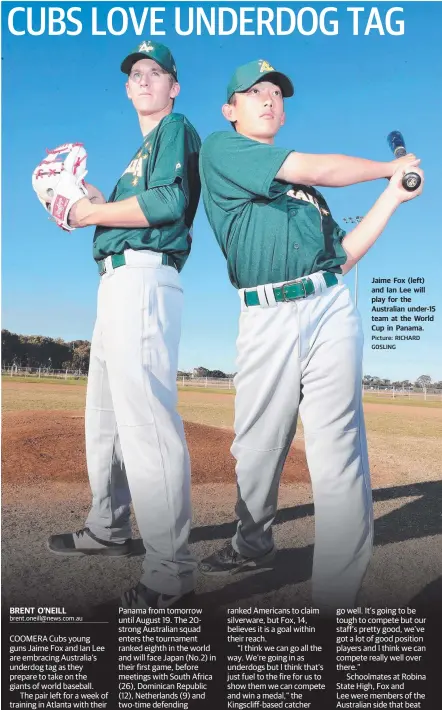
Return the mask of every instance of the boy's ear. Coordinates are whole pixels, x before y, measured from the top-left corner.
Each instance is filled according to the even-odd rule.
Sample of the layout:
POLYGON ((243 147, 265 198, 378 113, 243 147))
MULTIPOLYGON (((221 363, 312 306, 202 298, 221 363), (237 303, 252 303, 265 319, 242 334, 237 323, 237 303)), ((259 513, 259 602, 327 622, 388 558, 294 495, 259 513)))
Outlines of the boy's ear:
POLYGON ((170 98, 175 99, 176 99, 180 92, 180 85, 178 82, 174 82, 170 90, 170 98))
POLYGON ((236 119, 236 109, 235 105, 227 103, 225 103, 222 107, 222 112, 224 117, 230 122, 234 122, 236 119))

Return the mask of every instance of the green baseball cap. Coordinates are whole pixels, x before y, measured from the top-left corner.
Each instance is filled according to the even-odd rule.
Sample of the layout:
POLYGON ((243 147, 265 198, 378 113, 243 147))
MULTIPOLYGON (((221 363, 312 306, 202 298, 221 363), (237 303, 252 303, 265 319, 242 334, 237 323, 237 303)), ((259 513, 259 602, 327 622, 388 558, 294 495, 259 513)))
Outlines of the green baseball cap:
POLYGON ((165 45, 148 40, 144 40, 134 48, 130 54, 122 61, 121 68, 122 72, 129 75, 134 63, 141 59, 149 58, 158 63, 165 71, 169 73, 177 80, 177 70, 175 61, 169 49, 165 45))
POLYGON ((227 88, 227 103, 235 92, 241 92, 245 91, 258 82, 263 80, 270 81, 280 86, 284 97, 291 97, 294 93, 294 88, 290 79, 284 74, 275 70, 273 66, 265 60, 260 59, 241 66, 237 68, 227 88))

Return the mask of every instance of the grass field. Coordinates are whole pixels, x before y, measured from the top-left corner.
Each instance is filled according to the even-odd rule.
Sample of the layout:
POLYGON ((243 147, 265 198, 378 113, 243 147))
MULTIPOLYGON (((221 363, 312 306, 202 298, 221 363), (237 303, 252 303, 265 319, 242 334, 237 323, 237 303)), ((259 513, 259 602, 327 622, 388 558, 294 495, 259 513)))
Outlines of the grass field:
POLYGON ((424 397, 416 396, 410 397, 404 396, 388 397, 384 397, 371 394, 364 394, 364 402, 394 405, 416 407, 442 408, 442 399, 431 399, 425 400, 424 397))
POLYGON ((83 409, 85 404, 86 387, 84 382, 72 384, 64 381, 51 383, 31 382, 23 380, 17 380, 5 377, 2 382, 2 408, 3 412, 26 410, 70 410, 83 409))
POLYGON ((56 377, 49 377, 45 376, 40 378, 36 376, 26 376, 13 377, 3 374, 2 377, 2 382, 11 382, 25 384, 31 383, 48 384, 76 385, 85 386, 87 381, 86 377, 75 378, 73 377, 64 378, 56 377))
MULTIPOLYGON (((442 402, 432 402, 406 398, 402 399, 384 398, 369 395, 364 398, 365 417, 368 431, 374 433, 427 438, 440 437, 442 419, 442 402)), ((3 379, 2 396, 2 411, 39 410, 84 410, 86 387, 84 382, 57 381, 52 383, 37 381, 15 380, 7 377, 3 379)), ((234 399, 232 391, 185 387, 179 388, 178 409, 184 420, 220 427, 232 427, 234 415, 234 399)))
MULTIPOLYGON (((411 400, 387 399, 369 396, 364 401, 364 409, 373 485, 382 485, 387 479, 390 484, 442 479, 441 463, 442 459, 442 403, 411 400)), ((14 425, 7 415, 15 416, 21 412, 42 410, 48 412, 48 427, 58 411, 77 412, 81 418, 84 409, 86 389, 85 384, 76 382, 70 385, 64 381, 51 384, 44 382, 33 382, 4 378, 2 385, 2 403, 4 432, 13 434, 13 429, 7 430, 14 425)), ((178 410, 185 421, 215 427, 232 429, 234 420, 234 397, 227 390, 216 392, 198 388, 181 388, 178 394, 178 410)), ((300 420, 296 439, 299 446, 303 446, 304 433, 300 420)), ((36 428, 41 430, 41 419, 36 428)))
MULTIPOLYGON (((429 395, 426 401, 424 395, 414 394, 410 397, 398 394, 395 397, 378 395, 368 391, 364 395, 364 401, 373 403, 394 404, 408 406, 442 407, 442 391, 440 395, 429 395)), ((2 382, 9 386, 14 385, 42 384, 40 385, 52 384, 65 386, 72 385, 79 387, 86 387, 87 381, 87 377, 77 378, 63 378, 49 377, 39 378, 34 376, 24 377, 11 377, 8 375, 2 375, 2 382)), ((233 387, 231 389, 185 385, 186 386, 178 385, 178 391, 218 394, 234 395, 235 391, 233 387)))

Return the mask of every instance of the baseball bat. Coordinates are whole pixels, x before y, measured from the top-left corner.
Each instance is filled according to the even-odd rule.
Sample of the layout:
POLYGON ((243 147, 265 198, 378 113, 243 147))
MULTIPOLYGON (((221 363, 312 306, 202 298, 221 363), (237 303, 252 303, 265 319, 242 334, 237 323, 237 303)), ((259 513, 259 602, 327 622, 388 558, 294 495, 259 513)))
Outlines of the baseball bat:
MULTIPOLYGON (((402 133, 396 130, 391 132, 390 132, 387 138, 387 142, 396 159, 405 156, 407 153, 405 146, 405 142, 402 133)), ((410 192, 417 190, 421 183, 421 178, 419 174, 412 171, 410 171, 405 173, 402 179, 402 185, 404 189, 410 192)))

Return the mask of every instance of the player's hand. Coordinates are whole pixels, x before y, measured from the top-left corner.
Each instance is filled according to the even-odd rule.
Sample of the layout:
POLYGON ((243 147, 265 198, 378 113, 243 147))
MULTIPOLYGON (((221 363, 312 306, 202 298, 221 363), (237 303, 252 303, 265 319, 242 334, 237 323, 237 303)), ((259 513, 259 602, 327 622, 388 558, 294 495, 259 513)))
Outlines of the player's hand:
POLYGON ((87 222, 85 222, 86 218, 91 214, 91 206, 95 204, 106 204, 106 199, 101 191, 92 184, 85 182, 85 185, 88 192, 88 197, 81 200, 74 204, 69 212, 68 221, 70 226, 77 228, 88 226, 87 222))
POLYGON ((101 191, 93 185, 89 183, 85 182, 85 185, 88 192, 88 197, 91 203, 96 204, 105 204, 107 201, 105 197, 101 191))
POLYGON ((417 166, 420 162, 420 158, 419 160, 414 153, 409 153, 403 157, 396 159, 391 160, 389 163, 390 174, 386 176, 389 178, 392 177, 397 170, 404 167, 411 163, 415 163, 417 166), (414 162, 417 161, 417 163, 414 162))
MULTIPOLYGON (((391 178, 388 186, 385 191, 390 194, 398 204, 411 200, 417 197, 422 193, 424 184, 424 171, 418 167, 420 160, 416 159, 414 161, 403 164, 397 169, 391 178), (421 178, 421 184, 417 190, 409 192, 402 185, 402 179, 404 174, 409 171, 417 173, 421 178)), ((397 163, 400 161, 394 161, 397 163)))
POLYGON ((74 204, 69 212, 68 219, 68 225, 74 228, 79 228, 87 226, 86 218, 91 214, 93 207, 92 203, 89 199, 85 197, 74 204))

